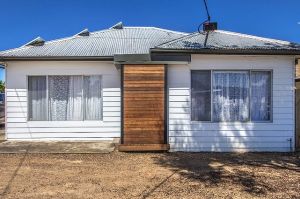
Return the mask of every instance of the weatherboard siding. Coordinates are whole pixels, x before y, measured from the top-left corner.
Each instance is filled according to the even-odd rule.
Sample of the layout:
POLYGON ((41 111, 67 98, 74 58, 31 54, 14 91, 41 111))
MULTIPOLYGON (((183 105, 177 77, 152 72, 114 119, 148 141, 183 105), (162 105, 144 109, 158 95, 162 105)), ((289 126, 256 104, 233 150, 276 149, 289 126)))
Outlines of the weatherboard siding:
MULTIPOLYGON (((168 65, 168 132, 171 151, 289 151, 294 148, 294 58, 287 56, 236 56, 196 55, 192 55, 192 63, 185 65, 168 65), (189 72, 194 69, 240 70, 259 69, 273 70, 272 91, 273 99, 272 122, 259 123, 251 122, 242 123, 238 122, 217 123, 209 122, 195 122, 190 120, 190 89, 191 81, 189 72)), ((121 119, 120 106, 120 74, 112 63, 92 62, 35 61, 31 62, 9 62, 7 67, 6 96, 7 103, 6 128, 6 137, 11 140, 105 140, 120 137, 120 123, 121 119), (103 76, 103 121, 27 121, 27 75, 89 75, 99 74, 103 76)))
POLYGON ((36 61, 34 62, 9 62, 7 68, 7 87, 6 91, 7 109, 6 121, 7 119, 6 133, 7 139, 12 140, 109 140, 120 136, 120 123, 121 119, 120 115, 120 75, 117 69, 112 63, 94 62, 58 62, 36 61), (102 75, 103 93, 103 121, 27 121, 27 75, 93 75, 95 74, 102 75))
POLYGON ((289 151, 294 149, 294 58, 286 56, 233 56, 193 55, 191 63, 186 65, 169 65, 168 70, 168 78, 169 100, 168 98, 169 118, 169 140, 171 151, 289 151), (272 87, 273 103, 273 121, 269 122, 247 122, 243 123, 239 122, 216 123, 212 122, 203 122, 191 121, 190 109, 191 95, 190 91, 191 87, 191 77, 190 79, 191 70, 241 70, 260 69, 273 71, 273 83, 272 87), (290 143, 289 139, 292 139, 290 143))

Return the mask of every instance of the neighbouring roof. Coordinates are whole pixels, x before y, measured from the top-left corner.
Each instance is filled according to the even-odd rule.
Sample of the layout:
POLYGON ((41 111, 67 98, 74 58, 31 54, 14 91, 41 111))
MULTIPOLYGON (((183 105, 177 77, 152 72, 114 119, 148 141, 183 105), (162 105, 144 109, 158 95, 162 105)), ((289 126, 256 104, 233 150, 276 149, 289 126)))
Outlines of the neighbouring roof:
POLYGON ((180 38, 161 44, 155 47, 155 50, 177 50, 198 52, 203 52, 207 51, 214 52, 230 52, 235 53, 250 52, 254 53, 257 52, 264 53, 262 52, 269 53, 291 53, 300 54, 300 45, 292 42, 271 39, 249 35, 238 33, 220 30, 216 30, 209 32, 196 32, 180 38))
POLYGON ((124 27, 122 23, 118 23, 111 28, 94 32, 90 32, 86 29, 73 36, 61 39, 50 41, 45 41, 39 37, 24 45, 18 48, 0 52, 0 59, 37 58, 65 58, 95 57, 100 58, 108 57, 112 58, 114 55, 127 54, 148 54, 152 51, 159 52, 175 52, 202 53, 220 54, 224 53, 237 54, 250 54, 254 53, 261 54, 287 54, 300 55, 300 45, 295 43, 284 41, 253 36, 249 35, 219 30, 209 32, 193 33, 190 34, 153 27, 124 27))
POLYGON ((116 29, 114 26, 112 28, 94 32, 88 34, 86 29, 74 36, 56 40, 45 42, 41 45, 29 45, 36 41, 40 41, 40 37, 19 48, 0 52, 0 58, 7 57, 59 57, 111 57, 117 54, 149 54, 149 50, 159 44, 187 35, 186 33, 179 32, 153 27, 120 27, 118 25, 116 29), (86 34, 80 37, 84 33, 86 34))

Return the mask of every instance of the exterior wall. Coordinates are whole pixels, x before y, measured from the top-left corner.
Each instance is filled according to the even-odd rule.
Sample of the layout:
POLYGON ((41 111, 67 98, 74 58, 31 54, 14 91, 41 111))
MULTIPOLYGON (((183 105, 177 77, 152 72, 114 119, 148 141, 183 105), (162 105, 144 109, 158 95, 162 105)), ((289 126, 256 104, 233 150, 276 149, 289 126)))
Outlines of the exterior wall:
POLYGON ((91 140, 112 139, 116 137, 120 137, 120 73, 112 63, 94 62, 82 62, 78 61, 74 62, 42 61, 33 61, 31 62, 8 62, 6 73, 7 73, 6 90, 7 102, 6 135, 7 139, 12 140, 16 139, 21 140, 35 140, 35 139, 39 140, 43 139, 48 140, 91 140), (103 93, 103 121, 27 121, 27 75, 90 75, 92 74, 97 74, 102 75, 103 93))
POLYGON ((294 150, 295 135, 294 130, 294 58, 286 56, 250 56, 193 55, 191 64, 184 65, 170 65, 168 69, 169 107, 169 140, 171 151, 287 151, 294 150), (273 122, 258 123, 252 122, 229 122, 225 123, 203 122, 190 121, 190 107, 191 95, 190 91, 191 85, 191 80, 190 75, 192 69, 214 69, 229 70, 268 69, 273 71, 273 83, 272 87, 273 103, 273 122))

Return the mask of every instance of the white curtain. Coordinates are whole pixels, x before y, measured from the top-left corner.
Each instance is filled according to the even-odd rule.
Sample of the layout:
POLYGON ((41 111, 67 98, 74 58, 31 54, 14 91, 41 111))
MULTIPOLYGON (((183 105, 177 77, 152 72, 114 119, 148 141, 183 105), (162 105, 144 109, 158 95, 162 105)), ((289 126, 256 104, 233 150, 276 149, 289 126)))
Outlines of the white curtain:
POLYGON ((218 71, 213 72, 213 121, 219 122, 240 121, 245 121, 249 120, 249 73, 245 71, 246 72, 234 72, 218 71))
POLYGON ((56 121, 77 120, 83 120, 82 113, 82 91, 82 87, 83 83, 82 76, 49 76, 49 110, 50 120, 56 121))
POLYGON ((251 73, 251 120, 254 121, 266 121, 270 120, 271 100, 271 72, 267 71, 254 71, 252 72, 251 73))
POLYGON ((84 82, 85 88, 84 86, 85 100, 85 119, 88 120, 101 120, 102 115, 101 114, 101 102, 102 104, 101 97, 101 76, 93 75, 95 76, 85 76, 84 78, 84 82))
POLYGON ((69 76, 69 91, 67 113, 67 120, 83 120, 83 110, 82 106, 83 104, 82 98, 83 94, 83 77, 81 76, 69 76))

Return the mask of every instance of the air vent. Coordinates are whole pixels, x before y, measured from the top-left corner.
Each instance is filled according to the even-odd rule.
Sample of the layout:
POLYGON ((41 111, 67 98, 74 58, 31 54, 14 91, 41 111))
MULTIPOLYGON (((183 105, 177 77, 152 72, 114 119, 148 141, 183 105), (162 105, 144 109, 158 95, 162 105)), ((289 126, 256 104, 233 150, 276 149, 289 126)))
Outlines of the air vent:
POLYGON ((87 29, 85 29, 80 32, 75 35, 79 36, 89 36, 90 34, 89 30, 87 29))
POLYGON ((123 29, 123 24, 124 23, 120 22, 116 24, 111 27, 110 29, 123 29))
POLYGON ((212 31, 217 30, 217 22, 207 22, 203 24, 203 31, 212 31))
POLYGON ((31 41, 24 45, 27 46, 43 46, 45 42, 45 40, 43 38, 39 37, 35 38, 35 39, 31 41))

